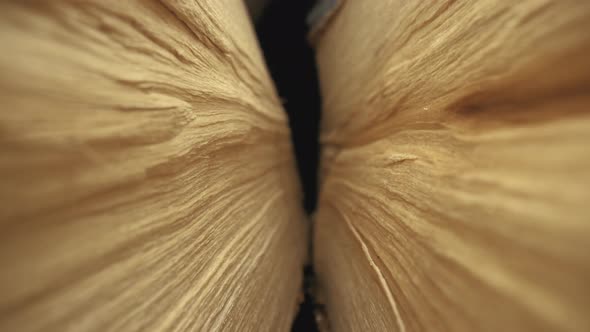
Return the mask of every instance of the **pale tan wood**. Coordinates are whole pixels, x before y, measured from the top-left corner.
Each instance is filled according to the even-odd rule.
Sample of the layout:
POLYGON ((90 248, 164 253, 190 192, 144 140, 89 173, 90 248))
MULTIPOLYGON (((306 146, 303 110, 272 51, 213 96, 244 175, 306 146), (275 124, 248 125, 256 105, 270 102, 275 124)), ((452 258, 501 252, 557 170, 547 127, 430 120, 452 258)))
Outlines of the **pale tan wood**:
POLYGON ((348 0, 316 41, 324 110, 322 131, 323 157, 321 189, 314 244, 320 296, 332 331, 590 331, 590 78, 590 1, 444 1, 348 0))
POLYGON ((288 331, 295 313, 301 285, 301 272, 306 249, 305 228, 286 118, 267 73, 242 1, 165 0, 102 1, 1 1, 0 8, 0 145, 0 331, 288 331))

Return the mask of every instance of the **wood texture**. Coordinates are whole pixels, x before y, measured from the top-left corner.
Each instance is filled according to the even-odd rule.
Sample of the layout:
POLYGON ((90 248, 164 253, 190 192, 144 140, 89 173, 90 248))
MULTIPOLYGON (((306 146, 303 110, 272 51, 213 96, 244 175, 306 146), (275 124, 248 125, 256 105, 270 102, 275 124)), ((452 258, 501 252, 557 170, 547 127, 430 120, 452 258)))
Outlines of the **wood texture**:
POLYGON ((0 100, 0 294, 0 331, 288 331, 297 307, 305 249, 305 226, 285 115, 268 76, 248 18, 240 1, 164 0, 102 1, 1 1, 0 7, 0 100))
POLYGON ((320 300, 325 304, 331 331, 589 331, 590 323, 590 123, 590 1, 444 1, 347 0, 316 42, 324 108, 321 140, 323 145, 322 181, 314 244, 320 300))

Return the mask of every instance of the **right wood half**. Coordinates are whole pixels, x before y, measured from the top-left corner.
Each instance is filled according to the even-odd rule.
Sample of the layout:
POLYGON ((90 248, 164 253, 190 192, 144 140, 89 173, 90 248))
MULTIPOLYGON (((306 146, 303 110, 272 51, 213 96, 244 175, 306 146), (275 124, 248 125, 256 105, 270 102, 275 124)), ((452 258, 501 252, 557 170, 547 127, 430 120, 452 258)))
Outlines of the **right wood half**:
POLYGON ((319 300, 325 305, 331 331, 590 331, 590 76, 590 1, 415 1, 375 0, 371 1, 345 1, 316 41, 324 108, 322 137, 323 151, 320 198, 314 241, 319 300))

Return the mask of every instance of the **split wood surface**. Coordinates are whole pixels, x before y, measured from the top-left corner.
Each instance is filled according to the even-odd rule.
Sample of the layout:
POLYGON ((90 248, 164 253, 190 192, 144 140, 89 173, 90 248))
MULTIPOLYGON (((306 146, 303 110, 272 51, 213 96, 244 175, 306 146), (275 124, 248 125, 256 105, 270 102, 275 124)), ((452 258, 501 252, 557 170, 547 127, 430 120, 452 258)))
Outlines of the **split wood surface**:
POLYGON ((448 1, 346 0, 316 42, 323 102, 322 125, 323 160, 320 198, 314 233, 315 265, 319 280, 320 298, 324 303, 332 331, 590 331, 590 21, 590 1, 448 1))
MULTIPOLYGON (((243 4, 237 0, 195 0, 65 1, 2 1, 0 9, 0 149, 0 331, 289 331, 300 299, 302 270, 306 258, 308 225, 304 216, 286 116, 270 79, 243 4)), ((317 276, 316 298, 322 304, 321 327, 334 331, 589 331, 590 323, 590 2, 578 0, 460 1, 344 0, 315 38, 323 102, 319 209, 314 217, 313 261, 317 276)))
POLYGON ((239 1, 166 0, 100 1, 3 1, 0 5, 0 83, 2 112, 0 116, 0 202, 0 331, 288 331, 298 306, 306 244, 306 227, 291 149, 287 120, 268 74, 243 4, 239 1))

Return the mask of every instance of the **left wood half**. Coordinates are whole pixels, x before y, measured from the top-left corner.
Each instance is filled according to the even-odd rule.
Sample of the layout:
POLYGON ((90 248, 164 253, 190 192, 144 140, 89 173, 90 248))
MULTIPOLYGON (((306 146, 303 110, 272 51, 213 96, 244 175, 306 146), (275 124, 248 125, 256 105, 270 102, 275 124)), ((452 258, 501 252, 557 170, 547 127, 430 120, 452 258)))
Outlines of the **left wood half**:
POLYGON ((263 61, 242 1, 165 0, 97 1, 1 1, 0 10, 0 153, 0 331, 288 331, 296 310, 305 253, 306 224, 302 213, 286 118, 263 61))

